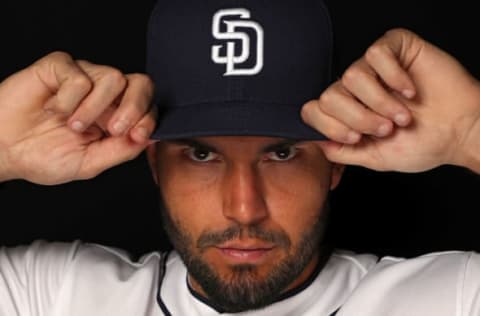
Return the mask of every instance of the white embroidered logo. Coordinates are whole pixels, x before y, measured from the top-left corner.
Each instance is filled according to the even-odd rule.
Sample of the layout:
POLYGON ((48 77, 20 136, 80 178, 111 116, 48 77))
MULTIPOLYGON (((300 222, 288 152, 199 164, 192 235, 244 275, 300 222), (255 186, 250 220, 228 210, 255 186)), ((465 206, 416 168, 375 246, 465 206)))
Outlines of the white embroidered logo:
POLYGON ((214 37, 219 40, 229 40, 226 44, 226 56, 220 56, 220 50, 224 45, 214 45, 212 48, 212 60, 218 64, 226 64, 226 71, 223 76, 242 75, 256 75, 263 69, 264 45, 264 31, 260 24, 250 20, 250 12, 245 9, 239 8, 237 9, 226 9, 220 10, 214 15, 213 19, 212 32, 214 37), (250 28, 255 31, 257 38, 256 61, 255 65, 251 68, 236 68, 236 65, 244 63, 249 59, 251 54, 250 46, 250 38, 248 34, 244 32, 236 32, 236 28, 250 28), (233 40, 237 40, 241 41, 241 55, 235 56, 236 44, 233 40), (240 19, 232 20, 224 20, 229 16, 240 16, 240 19), (220 28, 222 21, 227 27, 225 32, 221 32, 220 28))

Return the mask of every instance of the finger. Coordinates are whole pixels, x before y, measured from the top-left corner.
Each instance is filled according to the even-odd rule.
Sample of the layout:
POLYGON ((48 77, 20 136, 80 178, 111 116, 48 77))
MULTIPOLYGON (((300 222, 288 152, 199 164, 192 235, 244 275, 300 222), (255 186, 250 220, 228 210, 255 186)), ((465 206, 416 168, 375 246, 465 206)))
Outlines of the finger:
POLYGON ((408 62, 409 57, 403 55, 404 49, 408 44, 404 35, 404 31, 388 31, 384 36, 375 42, 365 53, 365 59, 369 64, 389 87, 401 94, 405 97, 409 99, 413 98, 416 94, 415 84, 407 72, 409 61, 408 62))
POLYGON ((394 120, 399 126, 405 126, 409 124, 411 120, 411 115, 408 109, 400 102, 398 98, 385 89, 374 71, 362 60, 360 60, 351 65, 344 74, 341 81, 344 87, 353 95, 374 112, 379 114, 384 117, 394 120))
POLYGON ((320 108, 318 100, 313 100, 308 102, 302 107, 301 114, 303 121, 330 139, 342 143, 354 144, 361 140, 361 134, 351 129, 347 126, 334 118, 324 113, 320 108))
POLYGON ((389 120, 379 115, 367 108, 362 104, 353 96, 338 82, 325 91, 319 99, 319 106, 322 111, 329 116, 334 118, 350 128, 360 133, 383 137, 391 133, 393 129, 393 123, 389 120))
POLYGON ((91 92, 83 101, 78 108, 70 118, 68 123, 71 128, 78 132, 82 132, 97 120, 97 119, 108 107, 112 105, 115 101, 122 93, 126 86, 126 80, 123 74, 116 69, 105 66, 95 65, 85 61, 78 61, 77 63, 89 76, 94 81, 94 86, 91 92))
POLYGON ((340 164, 347 165, 352 165, 365 167, 374 170, 380 171, 384 171, 384 170, 378 160, 373 162, 373 157, 367 145, 360 143, 352 145, 343 144, 331 141, 320 141, 316 143, 322 150, 325 156, 329 161, 340 164))
POLYGON ((100 140, 101 139, 106 136, 104 132, 99 126, 93 125, 89 127, 81 134, 81 137, 83 137, 83 142, 85 143, 89 143, 100 140))
POLYGON ((54 112, 70 115, 88 94, 91 90, 93 85, 90 79, 87 75, 73 60, 71 56, 63 52, 54 52, 36 62, 32 68, 38 77, 55 95, 44 105, 45 109, 54 112))
POLYGON ((111 134, 115 136, 123 135, 139 122, 149 110, 151 106, 151 102, 153 95, 153 84, 148 76, 141 74, 131 74, 126 76, 127 80, 127 87, 116 112, 109 121, 108 125, 108 129, 111 134))
POLYGON ((156 121, 157 115, 157 106, 152 106, 150 110, 137 124, 134 128, 130 130, 130 136, 134 142, 143 144, 150 141, 150 137, 153 132, 155 128, 156 121))
POLYGON ((108 137, 90 144, 80 174, 82 174, 85 179, 93 178, 102 172, 110 168, 135 158, 145 149, 148 143, 136 143, 127 136, 121 137, 108 137))

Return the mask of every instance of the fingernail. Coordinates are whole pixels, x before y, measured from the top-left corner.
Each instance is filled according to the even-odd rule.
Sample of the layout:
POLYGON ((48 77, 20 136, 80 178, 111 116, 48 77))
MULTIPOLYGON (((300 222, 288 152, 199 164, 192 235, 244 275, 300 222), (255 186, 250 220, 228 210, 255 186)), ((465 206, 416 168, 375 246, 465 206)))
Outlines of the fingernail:
POLYGON ((348 133, 347 137, 347 141, 349 144, 353 144, 358 142, 360 140, 361 136, 359 133, 352 131, 348 133))
POLYGON ((71 127, 74 131, 79 132, 83 132, 85 128, 85 125, 80 121, 74 121, 71 125, 71 127))
POLYGON ((385 123, 380 126, 377 131, 377 136, 385 136, 390 132, 391 126, 390 124, 385 123))
POLYGON ((402 126, 404 126, 408 124, 409 119, 408 115, 404 113, 400 113, 400 114, 395 115, 394 119, 397 125, 402 126))
POLYGON ((406 98, 410 99, 414 97, 415 95, 415 91, 408 89, 406 89, 402 91, 402 93, 406 98))
POLYGON ((117 135, 122 134, 125 132, 128 127, 128 122, 124 120, 118 120, 113 126, 114 131, 117 135))

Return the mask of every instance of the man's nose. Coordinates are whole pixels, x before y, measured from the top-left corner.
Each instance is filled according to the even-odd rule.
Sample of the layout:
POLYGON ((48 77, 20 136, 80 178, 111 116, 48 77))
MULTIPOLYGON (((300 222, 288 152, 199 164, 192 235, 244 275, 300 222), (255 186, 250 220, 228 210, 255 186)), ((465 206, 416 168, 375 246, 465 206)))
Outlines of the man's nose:
POLYGON ((269 216, 268 210, 260 177, 254 166, 248 166, 244 165, 231 167, 225 176, 223 184, 223 212, 225 217, 239 224, 247 226, 257 224, 269 216))

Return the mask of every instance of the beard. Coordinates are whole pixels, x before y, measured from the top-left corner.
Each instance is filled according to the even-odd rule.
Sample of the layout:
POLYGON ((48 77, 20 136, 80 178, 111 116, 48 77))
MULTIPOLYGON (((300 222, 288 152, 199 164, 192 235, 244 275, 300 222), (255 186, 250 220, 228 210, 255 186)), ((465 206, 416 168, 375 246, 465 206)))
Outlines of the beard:
POLYGON ((273 303, 280 298, 281 294, 295 281, 313 259, 320 252, 321 244, 325 231, 328 213, 326 204, 324 208, 311 226, 303 234, 298 245, 292 246, 289 236, 282 231, 267 231, 258 226, 252 226, 244 227, 237 225, 230 227, 224 231, 203 233, 196 242, 186 229, 182 227, 181 223, 175 222, 171 216, 169 211, 163 204, 162 216, 164 228, 172 244, 182 259, 190 276, 200 285, 208 297, 209 303, 219 312, 235 313, 255 309, 260 309, 273 303), (228 275, 222 276, 205 261, 200 257, 207 247, 218 245, 244 235, 271 243, 286 250, 286 257, 272 265, 266 276, 260 276, 256 265, 244 264, 231 266, 228 275))

